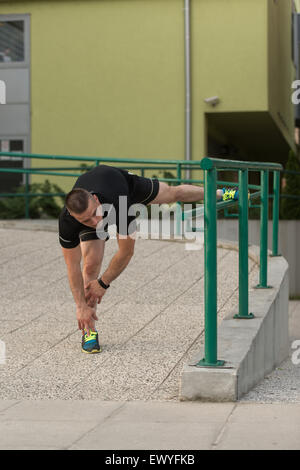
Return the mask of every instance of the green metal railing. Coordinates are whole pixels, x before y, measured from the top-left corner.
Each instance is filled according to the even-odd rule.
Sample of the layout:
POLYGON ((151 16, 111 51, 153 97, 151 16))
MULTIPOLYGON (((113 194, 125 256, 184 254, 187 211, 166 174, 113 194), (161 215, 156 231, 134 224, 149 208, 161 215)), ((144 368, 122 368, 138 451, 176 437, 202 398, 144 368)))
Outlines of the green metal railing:
MULTIPOLYGON (((25 218, 29 219, 29 202, 31 197, 40 196, 63 196, 65 193, 53 193, 49 194, 41 193, 31 193, 29 190, 29 175, 41 175, 71 177, 79 177, 82 173, 82 171, 86 171, 102 163, 111 163, 116 164, 128 170, 139 170, 141 175, 144 176, 146 171, 161 170, 172 170, 176 173, 176 177, 172 178, 158 178, 159 180, 173 184, 188 183, 202 184, 203 180, 191 179, 184 179, 183 172, 189 168, 200 169, 200 161, 173 160, 155 159, 123 158, 99 157, 75 156, 55 155, 33 154, 14 152, 0 152, 0 157, 16 158, 25 160, 30 159, 64 161, 79 163, 77 167, 49 167, 27 168, 0 168, 0 173, 20 173, 25 175, 25 193, 0 193, 0 197, 23 197, 25 200, 25 218), (79 165, 86 165, 83 169, 79 165)), ((178 209, 177 213, 179 218, 180 211, 178 209)))
MULTIPOLYGON (((269 172, 272 171, 274 176, 273 213, 273 255, 278 257, 278 230, 279 208, 279 190, 280 172, 282 168, 281 164, 268 163, 235 161, 210 158, 204 158, 200 165, 204 172, 204 188, 205 192, 204 205, 204 222, 205 290, 205 348, 204 357, 196 366, 219 367, 224 365, 224 360, 218 360, 217 347, 217 212, 238 203, 239 211, 239 311, 235 318, 242 319, 250 319, 255 317, 248 309, 248 294, 249 290, 248 279, 248 202, 260 196, 260 268, 258 288, 268 288, 267 281, 268 246, 268 180, 269 172), (223 202, 217 202, 216 198, 217 182, 217 172, 226 169, 239 172, 239 197, 238 201, 223 202), (259 171, 261 176, 260 186, 254 186, 260 190, 248 195, 248 171, 259 171)), ((185 214, 185 218, 196 216, 191 211, 185 214)))

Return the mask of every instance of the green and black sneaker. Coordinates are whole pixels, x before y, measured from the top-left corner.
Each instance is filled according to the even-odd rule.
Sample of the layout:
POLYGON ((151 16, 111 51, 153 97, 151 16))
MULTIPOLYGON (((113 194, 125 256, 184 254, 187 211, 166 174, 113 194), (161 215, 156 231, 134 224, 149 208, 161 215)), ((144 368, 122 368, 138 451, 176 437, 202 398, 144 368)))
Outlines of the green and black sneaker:
POLYGON ((223 188, 223 201, 234 200, 238 200, 239 192, 237 188, 223 188))
MULTIPOLYGON (((239 198, 239 192, 238 188, 225 188, 224 186, 223 191, 223 201, 234 200, 236 200, 236 202, 239 198)), ((250 193, 248 190, 248 201, 250 198, 250 193)))
POLYGON ((89 335, 85 332, 82 336, 82 350, 84 353, 91 354, 97 353, 101 352, 101 347, 99 344, 98 337, 98 333, 99 332, 90 330, 90 334, 89 335))

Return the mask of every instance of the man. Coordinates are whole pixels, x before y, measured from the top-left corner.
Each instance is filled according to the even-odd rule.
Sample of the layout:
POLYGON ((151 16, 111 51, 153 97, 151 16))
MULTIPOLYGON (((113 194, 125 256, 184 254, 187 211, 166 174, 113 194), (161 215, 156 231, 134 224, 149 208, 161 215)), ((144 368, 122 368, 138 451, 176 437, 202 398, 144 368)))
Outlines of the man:
MULTIPOLYGON (((71 192, 67 193, 65 206, 62 210, 59 219, 59 238, 67 268, 70 285, 76 305, 76 311, 78 326, 82 331, 82 350, 87 353, 96 353, 101 351, 98 340, 98 334, 95 328, 96 314, 96 308, 112 282, 117 278, 126 267, 133 256, 135 240, 134 236, 135 230, 134 216, 127 216, 131 205, 139 203, 144 205, 183 202, 191 202, 203 200, 204 196, 203 187, 183 184, 176 186, 171 186, 156 179, 140 177, 120 168, 105 165, 101 165, 83 174, 78 178, 71 192), (107 268, 98 280, 104 253, 105 242, 110 238, 107 231, 109 225, 115 223, 117 227, 118 250, 111 260, 107 268), (83 269, 79 266, 83 256, 83 269)), ((236 198, 237 191, 227 191, 223 190, 217 190, 217 198, 236 198)))

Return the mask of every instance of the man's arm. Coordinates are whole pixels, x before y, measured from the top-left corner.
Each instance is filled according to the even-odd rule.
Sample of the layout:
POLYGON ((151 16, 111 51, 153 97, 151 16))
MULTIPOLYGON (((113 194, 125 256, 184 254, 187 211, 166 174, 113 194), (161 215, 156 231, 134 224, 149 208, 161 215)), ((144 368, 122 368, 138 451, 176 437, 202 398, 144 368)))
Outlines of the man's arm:
POLYGON ((62 250, 67 268, 70 287, 77 307, 77 315, 78 325, 79 329, 89 331, 89 328, 94 328, 94 321, 97 320, 95 310, 88 306, 85 297, 84 286, 80 263, 81 259, 81 250, 79 244, 77 247, 68 249, 62 247, 62 250))
POLYGON ((62 247, 62 250, 67 268, 68 275, 70 287, 75 301, 76 305, 79 306, 86 304, 84 292, 83 278, 82 275, 80 263, 81 261, 81 250, 79 244, 77 247, 68 249, 62 247))
MULTIPOLYGON (((126 267, 130 261, 134 253, 135 239, 129 236, 120 238, 117 233, 118 246, 119 248, 117 252, 113 257, 110 262, 107 269, 101 276, 103 282, 108 285, 120 275, 126 267)), ((100 286, 97 280, 90 282, 87 287, 89 293, 87 297, 93 301, 98 299, 98 304, 105 293, 107 291, 100 286)))
POLYGON ((109 284, 118 277, 121 273, 126 267, 134 254, 134 250, 135 240, 129 236, 125 238, 120 238, 117 233, 117 239, 119 248, 117 252, 113 257, 110 262, 108 267, 101 277, 101 278, 105 284, 109 284))

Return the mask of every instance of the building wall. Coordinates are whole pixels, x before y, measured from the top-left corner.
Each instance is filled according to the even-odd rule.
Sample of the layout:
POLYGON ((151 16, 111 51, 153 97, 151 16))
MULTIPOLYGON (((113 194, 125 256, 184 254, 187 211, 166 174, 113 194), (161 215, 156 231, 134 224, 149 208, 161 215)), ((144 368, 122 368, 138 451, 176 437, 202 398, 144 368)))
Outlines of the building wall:
MULTIPOLYGON (((118 0, 52 1, 46 0, 26 2, 0 2, 0 14, 29 13, 31 17, 31 104, 32 153, 120 157, 138 157, 184 159, 184 115, 185 101, 184 78, 184 39, 183 0, 118 0)), ((191 0, 192 103, 192 159, 201 159, 207 150, 205 112, 268 111, 269 102, 274 103, 273 96, 281 93, 268 79, 268 42, 267 27, 270 14, 267 0, 191 0), (219 95, 221 102, 215 109, 203 102, 204 98, 219 95), (273 86, 270 100, 267 88, 273 86)), ((290 123, 290 117, 285 98, 278 98, 282 115, 290 123)), ((65 178, 54 177, 58 185, 65 186, 65 178)), ((282 34, 288 33, 286 24, 282 30, 282 34)), ((43 162, 39 161, 32 163, 41 167, 43 162)), ((55 165, 67 165, 64 161, 55 165)), ((289 79, 284 75, 285 83, 289 79)))
MULTIPOLYGON (((183 16, 181 0, 167 0, 131 1, 115 0, 73 2, 60 1, 22 2, 12 5, 4 3, 0 5, 0 13, 31 13, 31 52, 32 132, 32 152, 75 155, 121 157, 184 158, 184 91, 183 16)), ((56 182, 63 182, 62 178, 56 178, 56 182)))
MULTIPOLYGON (((265 0, 229 0, 225 2, 221 0, 191 1, 192 6, 193 96, 193 159, 197 158, 200 152, 205 154, 207 150, 207 131, 205 117, 205 113, 215 113, 247 111, 268 111, 267 78, 267 9, 265 0), (202 101, 209 96, 219 96, 220 102, 216 107, 212 107, 202 101)), ((210 127, 210 131, 219 142, 226 142, 228 137, 222 133, 222 128, 214 129, 210 127)))
MULTIPOLYGON (((199 90, 199 98, 210 96, 219 95, 221 101, 213 112, 256 111, 267 110, 267 72, 266 65, 267 59, 266 36, 267 13, 265 1, 257 0, 248 1, 234 0, 229 0, 225 2, 221 0, 202 0, 198 2, 193 2, 193 35, 195 52, 193 56, 195 71, 195 90, 199 90)), ((202 111, 209 112, 212 108, 200 101, 202 111)))
POLYGON ((297 12, 300 12, 300 0, 293 0, 294 2, 295 8, 297 12))
POLYGON ((296 70, 292 60, 292 0, 268 0, 268 79, 269 101, 269 108, 271 115, 287 141, 292 147, 294 139, 294 108, 291 101, 292 91, 292 83, 296 77, 296 70))

